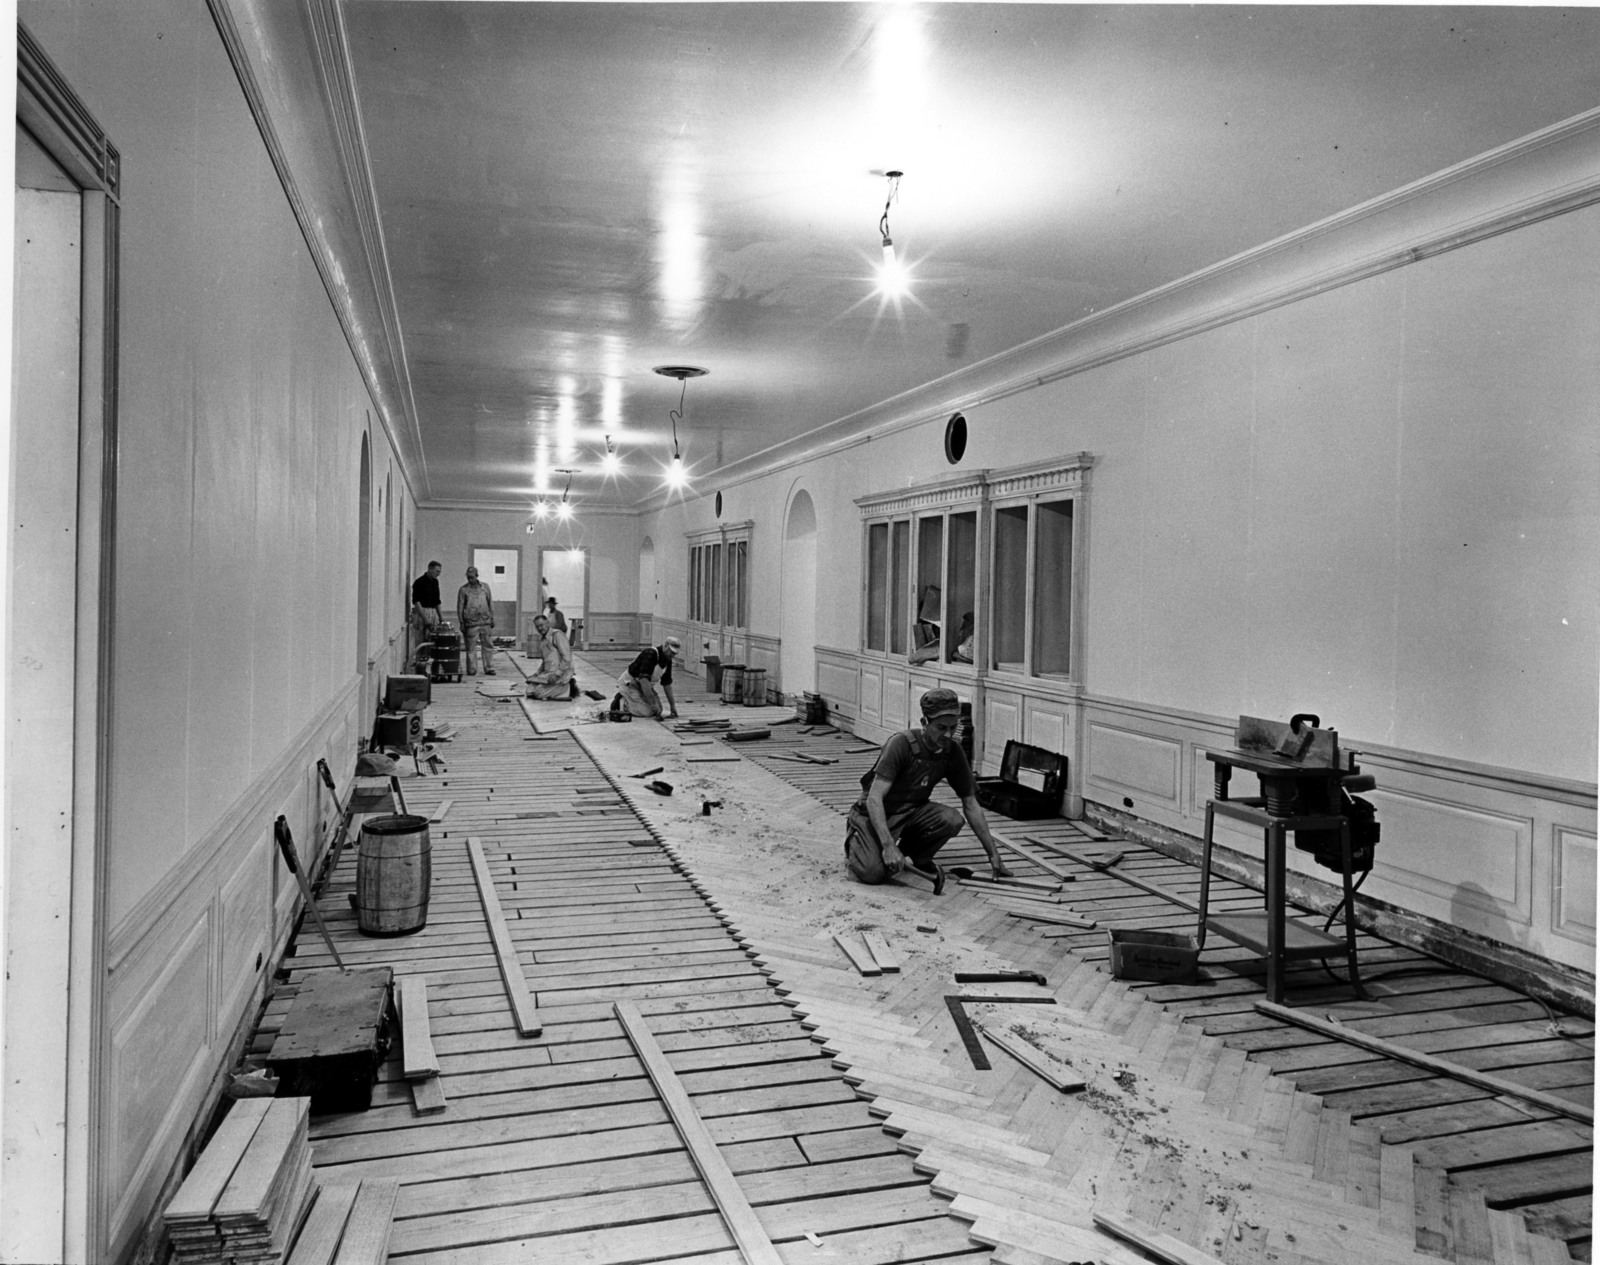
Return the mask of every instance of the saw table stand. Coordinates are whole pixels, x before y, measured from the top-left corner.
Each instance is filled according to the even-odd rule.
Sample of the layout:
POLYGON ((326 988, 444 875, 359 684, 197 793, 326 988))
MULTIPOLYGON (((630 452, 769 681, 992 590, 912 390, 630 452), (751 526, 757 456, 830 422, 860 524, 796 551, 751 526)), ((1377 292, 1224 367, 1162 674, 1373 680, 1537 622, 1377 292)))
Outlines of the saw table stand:
POLYGON ((1209 931, 1264 956, 1266 964, 1266 994, 1269 1001, 1282 1004, 1286 963, 1342 957, 1348 961, 1349 978, 1358 996, 1366 996, 1359 980, 1349 820, 1336 808, 1343 771, 1337 767, 1310 767, 1267 751, 1205 752, 1215 767, 1215 797, 1207 803, 1204 832, 1198 937, 1202 949, 1209 931), (1286 851, 1288 834, 1302 830, 1339 831, 1342 863, 1344 935, 1340 938, 1286 918, 1286 851), (1264 852, 1264 910, 1257 912, 1208 913, 1208 903, 1213 851, 1214 820, 1218 814, 1262 829, 1264 852), (1261 796, 1228 799, 1230 776, 1235 768, 1258 774, 1261 781, 1261 796), (1304 804, 1328 804, 1325 812, 1305 812, 1304 804))

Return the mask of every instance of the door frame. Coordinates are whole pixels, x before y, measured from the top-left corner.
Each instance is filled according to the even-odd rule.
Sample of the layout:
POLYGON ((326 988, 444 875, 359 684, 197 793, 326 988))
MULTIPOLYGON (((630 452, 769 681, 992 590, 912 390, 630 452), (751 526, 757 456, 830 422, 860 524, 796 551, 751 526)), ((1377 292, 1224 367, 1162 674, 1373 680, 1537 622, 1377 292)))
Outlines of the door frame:
MULTIPOLYGON (((543 611, 545 596, 544 589, 545 574, 544 557, 546 553, 572 554, 579 553, 583 559, 583 587, 582 604, 586 638, 592 630, 592 623, 589 597, 592 565, 591 547, 584 545, 559 546, 555 545, 540 545, 535 548, 538 568, 538 611, 543 611)), ((571 622, 569 618, 569 632, 571 622)))
MULTIPOLYGON (((478 549, 514 552, 517 556, 517 565, 518 573, 513 600, 514 605, 511 627, 509 634, 496 631, 498 636, 511 635, 519 647, 522 643, 521 616, 523 605, 521 598, 521 591, 526 582, 525 575, 526 561, 521 544, 488 544, 468 543, 468 566, 478 566, 474 555, 478 549)), ((491 591, 493 586, 487 579, 483 582, 490 583, 491 591)))
MULTIPOLYGON (((103 1135, 104 1078, 111 1064, 105 1015, 106 846, 109 835, 108 784, 115 640, 114 598, 118 432, 118 335, 120 240, 120 153, 22 22, 17 23, 17 120, 80 187, 82 200, 77 532, 72 821, 70 857, 65 1158, 63 1181, 62 1260, 98 1260, 105 1255, 112 1197, 103 1135)), ((42 924, 60 914, 42 903, 32 912, 42 924)), ((29 926, 6 925, 5 937, 30 934, 29 926)))

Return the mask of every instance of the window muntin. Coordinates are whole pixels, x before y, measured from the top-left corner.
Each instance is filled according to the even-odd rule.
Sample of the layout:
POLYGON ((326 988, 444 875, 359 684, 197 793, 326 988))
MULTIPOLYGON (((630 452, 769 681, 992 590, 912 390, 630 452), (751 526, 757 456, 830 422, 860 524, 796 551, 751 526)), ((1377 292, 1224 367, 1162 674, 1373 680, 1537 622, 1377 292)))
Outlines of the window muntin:
POLYGON ((908 615, 908 602, 910 587, 910 563, 911 525, 909 520, 895 520, 892 529, 889 632, 890 652, 899 655, 907 653, 909 624, 908 615))
POLYGON ((976 615, 977 539, 977 511, 968 511, 948 514, 945 578, 945 620, 941 648, 941 660, 952 663, 963 638, 970 633, 976 615))
POLYGON ((740 534, 701 539, 700 543, 689 543, 688 614, 691 621, 735 628, 747 628, 749 615, 749 542, 747 530, 740 534))
POLYGON ((997 508, 994 517, 994 557, 991 637, 992 643, 991 664, 1000 670, 1021 672, 1025 663, 1028 626, 1028 550, 1030 530, 1030 506, 1021 505, 997 508))

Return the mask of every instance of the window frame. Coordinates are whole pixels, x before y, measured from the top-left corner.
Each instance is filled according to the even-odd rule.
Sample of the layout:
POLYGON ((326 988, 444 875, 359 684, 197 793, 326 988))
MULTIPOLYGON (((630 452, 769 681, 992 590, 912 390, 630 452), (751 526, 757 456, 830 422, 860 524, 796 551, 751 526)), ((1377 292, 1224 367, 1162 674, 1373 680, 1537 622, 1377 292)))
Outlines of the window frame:
POLYGON ((727 631, 745 632, 749 630, 750 594, 749 590, 750 570, 749 563, 753 520, 687 533, 689 590, 688 621, 727 631))
POLYGON ((1018 677, 1065 686, 1079 686, 1082 675, 1088 479, 1095 458, 1086 451, 1002 470, 987 469, 857 498, 861 519, 860 654, 935 672, 1018 677), (1040 583, 1037 548, 1041 505, 1071 504, 1071 556, 1067 566, 1066 672, 1038 672, 1037 617, 1040 583), (1023 659, 1000 664, 995 657, 995 584, 1000 572, 1002 535, 1015 539, 1014 515, 1019 508, 1026 514, 1020 618, 1023 629, 1023 659), (964 613, 959 594, 952 594, 952 519, 970 517, 973 525, 972 596, 974 646, 972 663, 951 659, 958 640, 943 635, 964 613), (939 577, 940 657, 913 665, 921 594, 930 576, 939 577), (874 527, 886 532, 887 547, 883 551, 884 583, 877 587, 871 543, 874 527), (909 545, 905 575, 899 575, 895 525, 904 523, 909 545), (937 522, 938 559, 931 557, 927 539, 937 522), (1009 533, 1002 528, 1001 515, 1014 517, 1009 533), (904 650, 893 650, 897 633, 903 633, 904 650), (874 627, 874 617, 881 616, 881 637, 874 627), (897 621, 896 600, 905 602, 897 621))

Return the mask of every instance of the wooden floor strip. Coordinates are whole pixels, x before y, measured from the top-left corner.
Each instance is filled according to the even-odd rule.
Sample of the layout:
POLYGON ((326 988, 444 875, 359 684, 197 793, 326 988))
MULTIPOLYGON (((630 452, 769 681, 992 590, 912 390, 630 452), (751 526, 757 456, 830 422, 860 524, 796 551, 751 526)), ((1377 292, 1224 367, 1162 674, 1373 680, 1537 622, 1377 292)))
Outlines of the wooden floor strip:
POLYGON ((615 1012, 668 1111, 716 1205, 748 1265, 781 1265, 781 1259, 693 1105, 637 1008, 629 1002, 615 1002, 615 1012))
POLYGON ((542 1026, 508 930, 492 876, 479 839, 469 836, 467 845, 473 871, 506 993, 514 1014, 518 1031, 525 1037, 535 1037, 541 1034, 542 1026))

